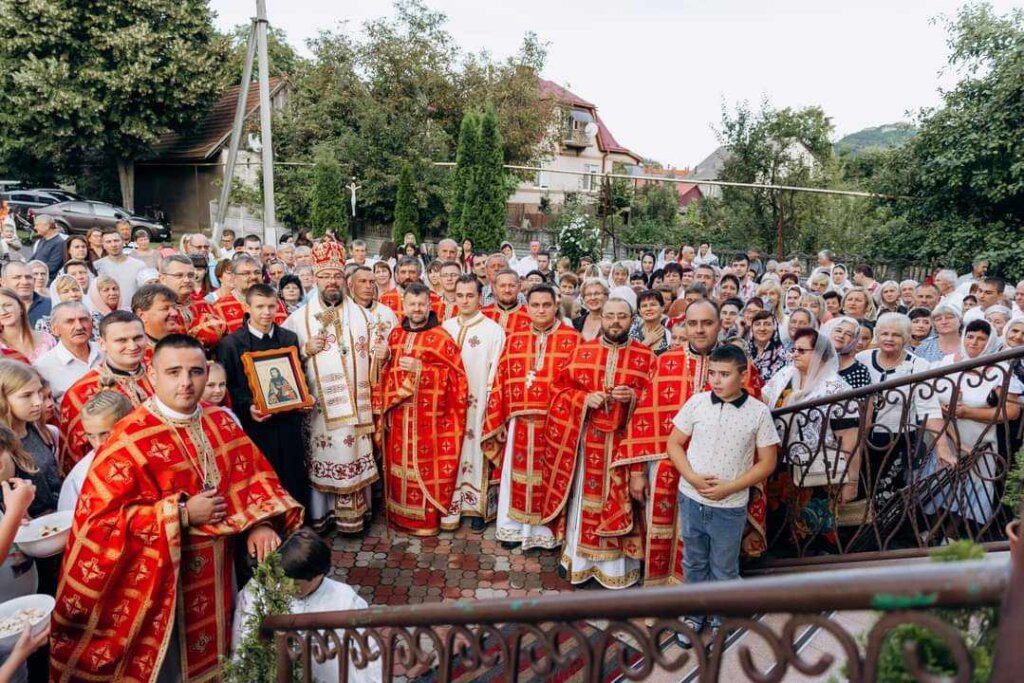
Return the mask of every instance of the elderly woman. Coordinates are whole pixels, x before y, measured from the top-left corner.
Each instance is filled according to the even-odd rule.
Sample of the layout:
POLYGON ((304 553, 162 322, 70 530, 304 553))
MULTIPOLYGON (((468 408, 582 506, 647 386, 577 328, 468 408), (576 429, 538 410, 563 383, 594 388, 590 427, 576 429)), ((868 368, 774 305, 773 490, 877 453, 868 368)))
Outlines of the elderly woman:
POLYGON ((101 274, 94 282, 88 293, 88 306, 93 313, 94 318, 100 318, 117 309, 120 301, 120 287, 116 280, 110 276, 101 274))
POLYGON ((33 286, 36 293, 43 297, 49 298, 50 294, 49 287, 49 270, 47 264, 38 260, 33 260, 28 262, 33 278, 33 286))
POLYGON ((915 355, 929 362, 937 362, 947 355, 957 352, 960 346, 961 313, 955 306, 945 303, 939 303, 931 313, 931 319, 934 335, 921 343, 914 351, 915 355))
POLYGON ((640 293, 637 297, 638 316, 630 330, 630 338, 639 341, 657 355, 663 353, 671 347, 671 336, 666 326, 666 319, 664 315, 664 305, 661 292, 651 290, 647 290, 640 293))
POLYGON ((875 299, 876 306, 879 313, 889 312, 900 313, 907 313, 908 309, 901 303, 901 294, 899 285, 896 281, 888 280, 881 284, 881 286, 877 289, 875 299))
POLYGON ((856 359, 857 346, 861 325, 856 319, 844 316, 829 321, 823 326, 821 331, 823 335, 830 339, 838 355, 839 363, 838 374, 853 390, 867 386, 871 383, 871 376, 866 367, 856 359))
POLYGON ((717 293, 716 300, 720 302, 739 297, 741 288, 739 279, 731 273, 727 273, 721 277, 716 287, 717 293))
MULTIPOLYGON (((950 513, 955 521, 959 519, 979 527, 989 522, 997 505, 996 486, 1001 468, 997 462, 1000 451, 1005 457, 1009 445, 1000 443, 998 424, 1016 420, 1020 414, 1019 397, 1024 391, 1024 386, 1012 373, 1004 391, 1005 375, 1009 370, 1006 364, 982 365, 972 370, 950 374, 947 381, 937 387, 936 397, 945 418, 934 414, 928 423, 929 428, 940 433, 932 459, 924 471, 926 475, 948 468, 961 468, 941 490, 924 500, 927 513, 942 509, 950 513)), ((976 319, 965 326, 959 351, 946 356, 935 367, 941 367, 963 361, 979 359, 1000 349, 1000 341, 991 323, 976 319)))
POLYGON ((997 304, 988 307, 985 311, 984 315, 984 319, 992 324, 997 337, 1001 337, 1005 328, 1011 317, 1011 312, 1009 308, 1001 304, 997 304))
MULTIPOLYGON (((1002 340, 1005 348, 1010 349, 1024 346, 1024 316, 1018 315, 1011 319, 1004 329, 1002 340)), ((1012 368, 1018 380, 1024 383, 1024 362, 1018 359, 1012 362, 1012 368)))
POLYGON ((831 282, 828 273, 821 271, 819 271, 814 273, 808 278, 807 285, 810 292, 821 295, 829 290, 831 282))
MULTIPOLYGON (((869 465, 860 480, 861 490, 880 504, 890 501, 909 481, 908 475, 914 464, 911 459, 918 451, 918 429, 934 407, 929 399, 932 393, 930 386, 910 385, 877 395, 867 416, 870 426, 866 455, 869 465)), ((928 370, 931 364, 910 352, 911 328, 909 319, 905 314, 885 313, 878 319, 874 330, 875 348, 859 352, 855 358, 867 368, 873 384, 910 377, 928 370)))
MULTIPOLYGON (((847 463, 856 443, 856 417, 846 413, 846 407, 835 404, 826 405, 776 417, 776 423, 783 444, 780 465, 768 486, 768 497, 781 502, 779 506, 768 505, 775 513, 770 515, 769 528, 788 528, 788 539, 803 554, 811 545, 835 547, 837 526, 833 514, 835 497, 844 502, 855 497, 857 488, 852 484, 839 488, 855 470, 847 473, 847 463)), ((850 391, 850 386, 838 375, 839 361, 832 340, 815 330, 805 327, 795 333, 792 362, 775 374, 762 391, 763 400, 769 407, 777 409, 826 398, 850 391)))
POLYGON ((848 289, 842 300, 842 308, 843 314, 860 320, 875 320, 877 317, 877 309, 873 298, 866 288, 855 286, 848 289))
POLYGON ((581 296, 583 307, 581 314, 573 321, 573 326, 581 335, 585 341, 593 340, 598 337, 601 331, 601 314, 603 307, 609 296, 609 288, 605 281, 597 278, 585 279, 581 289, 581 296))
POLYGON ((780 370, 790 362, 790 356, 783 343, 778 330, 778 324, 771 311, 763 310, 753 315, 750 326, 750 337, 748 351, 751 358, 763 381, 767 382, 780 370))
POLYGON ((824 300, 820 295, 812 293, 806 293, 800 298, 799 307, 810 310, 818 324, 818 328, 822 324, 828 321, 832 317, 826 307, 824 300))
POLYGON ((915 303, 915 291, 917 288, 919 283, 912 279, 906 279, 899 283, 900 293, 900 298, 901 302, 908 310, 914 307, 915 303))

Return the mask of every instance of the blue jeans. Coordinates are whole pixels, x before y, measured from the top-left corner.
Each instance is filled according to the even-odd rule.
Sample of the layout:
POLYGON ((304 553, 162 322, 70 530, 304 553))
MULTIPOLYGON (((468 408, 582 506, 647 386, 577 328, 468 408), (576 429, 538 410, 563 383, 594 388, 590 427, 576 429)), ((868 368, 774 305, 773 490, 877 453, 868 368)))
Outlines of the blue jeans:
MULTIPOLYGON (((708 506, 679 493, 680 530, 683 542, 683 562, 686 584, 734 579, 739 577, 739 559, 741 543, 746 521, 746 506, 726 508, 708 506)), ((690 617, 702 627, 705 617, 690 617)), ((715 624, 719 621, 718 617, 712 619, 715 624)))

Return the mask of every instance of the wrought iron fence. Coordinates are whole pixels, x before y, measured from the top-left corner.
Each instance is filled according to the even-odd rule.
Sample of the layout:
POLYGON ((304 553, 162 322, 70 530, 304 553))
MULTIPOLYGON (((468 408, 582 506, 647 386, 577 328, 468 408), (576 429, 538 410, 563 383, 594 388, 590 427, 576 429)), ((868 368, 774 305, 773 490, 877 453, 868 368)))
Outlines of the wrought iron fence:
POLYGON ((1021 438, 1019 403, 1009 397, 1016 368, 1024 356, 1024 348, 1017 348, 773 411, 782 442, 779 466, 766 485, 768 508, 768 551, 761 564, 771 566, 875 557, 877 552, 904 551, 904 555, 962 538, 990 544, 1006 542, 1005 529, 1014 512, 1001 501, 1021 438))
MULTIPOLYGON (((314 664, 330 666, 340 682, 349 681, 357 670, 378 669, 384 682, 417 670, 429 670, 431 681, 476 680, 485 674, 502 681, 548 680, 557 672, 573 670, 575 679, 596 682, 615 675, 631 681, 644 680, 657 669, 688 674, 689 680, 720 681, 726 652, 736 652, 743 678, 758 681, 780 681, 790 671, 817 677, 840 663, 849 681, 878 681, 879 659, 887 636, 899 625, 912 624, 929 629, 948 650, 958 670, 952 680, 971 681, 973 662, 965 635, 927 610, 934 608, 973 608, 998 605, 1011 579, 1006 557, 982 561, 857 569, 665 588, 545 596, 537 599, 470 601, 270 617, 263 623, 262 634, 276 643, 278 682, 291 682, 296 664, 302 681, 312 681, 314 664), (709 649, 662 649, 665 642, 680 633, 696 638, 681 616, 711 612, 722 616, 722 625, 709 649), (880 618, 862 634, 854 633, 826 614, 852 610, 878 610, 880 618), (804 652, 798 643, 807 627, 818 628, 837 642, 836 655, 804 652), (749 647, 755 639, 767 646, 771 662, 756 662, 749 647), (725 646, 729 634, 745 629, 746 636, 729 650, 725 646), (781 614, 782 619, 759 619, 756 614, 781 614)), ((913 645, 905 655, 907 670, 917 680, 932 680, 913 645)))

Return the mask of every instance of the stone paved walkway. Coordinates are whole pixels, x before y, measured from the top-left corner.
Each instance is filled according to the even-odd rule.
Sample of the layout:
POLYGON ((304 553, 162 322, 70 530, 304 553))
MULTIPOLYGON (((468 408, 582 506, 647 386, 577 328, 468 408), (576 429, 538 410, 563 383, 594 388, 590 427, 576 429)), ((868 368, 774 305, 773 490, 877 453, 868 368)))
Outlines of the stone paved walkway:
POLYGON ((493 523, 482 535, 472 532, 467 521, 458 531, 443 533, 436 537, 422 538, 386 532, 383 520, 377 519, 361 537, 336 536, 333 542, 333 559, 335 578, 352 586, 372 605, 400 605, 460 600, 532 596, 570 591, 572 585, 557 576, 557 551, 506 549, 495 539, 493 523))

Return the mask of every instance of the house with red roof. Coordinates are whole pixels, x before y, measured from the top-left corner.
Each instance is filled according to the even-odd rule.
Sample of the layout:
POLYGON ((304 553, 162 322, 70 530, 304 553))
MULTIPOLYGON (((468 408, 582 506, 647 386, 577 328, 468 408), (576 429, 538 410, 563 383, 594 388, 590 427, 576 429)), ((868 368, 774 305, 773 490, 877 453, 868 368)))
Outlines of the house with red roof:
POLYGON ((532 178, 521 183, 509 201, 509 215, 511 223, 523 226, 524 221, 536 226, 545 220, 540 210, 542 198, 546 198, 553 209, 564 203, 566 193, 579 193, 596 194, 600 189, 600 174, 613 172, 634 175, 642 175, 642 157, 619 142, 599 115, 597 106, 553 81, 539 79, 540 97, 554 99, 558 103, 560 114, 558 121, 549 131, 552 153, 535 164, 541 168, 532 178))

